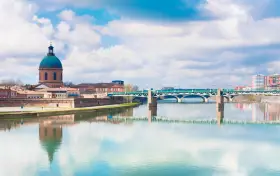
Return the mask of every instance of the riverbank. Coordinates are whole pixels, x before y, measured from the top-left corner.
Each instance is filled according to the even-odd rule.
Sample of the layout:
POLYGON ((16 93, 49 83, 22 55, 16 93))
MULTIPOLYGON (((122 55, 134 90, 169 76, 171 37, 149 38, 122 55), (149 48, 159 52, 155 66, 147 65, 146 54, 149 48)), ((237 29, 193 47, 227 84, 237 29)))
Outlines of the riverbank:
MULTIPOLYGON (((280 105, 280 96, 268 95, 239 95, 234 97, 232 102, 235 103, 279 103, 280 105)), ((209 98, 209 100, 214 101, 216 101, 216 97, 214 96, 213 96, 209 98)), ((227 100, 228 99, 224 98, 224 102, 227 102, 227 100)))
POLYGON ((100 106, 88 107, 80 108, 76 108, 60 109, 50 110, 46 110, 23 112, 0 112, 0 120, 1 118, 14 117, 28 118, 33 117, 49 116, 58 115, 63 115, 72 113, 83 112, 89 112, 103 110, 109 110, 119 108, 134 107, 138 105, 138 103, 126 103, 122 104, 108 105, 100 106))
POLYGON ((240 103, 240 102, 243 103, 272 103, 280 104, 280 96, 266 95, 243 95, 241 96, 236 96, 233 100, 233 102, 240 103))
POLYGON ((233 102, 237 102, 235 103, 242 102, 247 102, 251 103, 256 102, 261 102, 262 100, 265 96, 261 95, 241 95, 237 96, 233 98, 233 102))

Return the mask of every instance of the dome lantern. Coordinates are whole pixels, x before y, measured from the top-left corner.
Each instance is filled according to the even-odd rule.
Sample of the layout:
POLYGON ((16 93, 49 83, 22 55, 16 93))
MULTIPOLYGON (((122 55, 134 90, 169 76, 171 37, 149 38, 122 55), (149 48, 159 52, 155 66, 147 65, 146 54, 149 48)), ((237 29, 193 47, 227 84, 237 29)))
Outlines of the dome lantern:
POLYGON ((47 55, 50 56, 54 56, 55 55, 53 51, 54 47, 53 48, 52 43, 50 43, 50 46, 48 48, 49 50, 47 55))

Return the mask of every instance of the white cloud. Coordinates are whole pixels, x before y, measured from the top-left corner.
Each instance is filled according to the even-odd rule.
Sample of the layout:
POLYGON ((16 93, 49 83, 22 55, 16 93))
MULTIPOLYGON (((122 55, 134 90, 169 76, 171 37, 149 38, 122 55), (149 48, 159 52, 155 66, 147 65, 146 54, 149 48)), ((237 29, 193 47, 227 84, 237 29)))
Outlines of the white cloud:
MULTIPOLYGON (((5 75, 13 75, 15 71, 11 71, 11 63, 7 58, 38 58, 37 65, 21 66, 23 70, 33 70, 30 74, 36 73, 37 67, 41 59, 45 54, 49 40, 54 40, 55 51, 63 62, 65 74, 64 79, 76 82, 96 82, 100 80, 107 81, 114 79, 122 79, 138 84, 148 84, 153 87, 162 84, 171 84, 182 83, 181 87, 188 87, 192 85, 203 86, 212 85, 214 81, 219 86, 224 86, 232 81, 236 84, 243 84, 249 75, 257 71, 257 67, 244 68, 247 66, 237 65, 251 53, 238 53, 230 50, 231 47, 241 47, 263 45, 280 42, 278 35, 280 20, 279 18, 262 19, 257 21, 251 18, 251 6, 233 1, 210 0, 203 7, 219 19, 208 21, 184 22, 171 23, 126 19, 114 20, 103 26, 98 26, 93 23, 94 17, 87 15, 79 16, 70 9, 64 10, 57 15, 60 20, 56 26, 50 19, 36 16, 36 6, 28 1, 10 0, 1 0, 0 25, 5 27, 0 28, 0 37, 4 40, 0 40, 0 56, 5 56, 1 59, 6 66, 5 69, 0 70, 0 77, 8 77, 5 75), (110 36, 118 40, 118 45, 101 48, 104 36, 110 36), (6 21, 8 16, 10 20, 6 21)), ((71 1, 60 1, 61 5, 71 1)))
POLYGON ((274 62, 270 62, 267 64, 267 68, 268 72, 272 74, 279 73, 280 63, 279 61, 272 61, 274 62))
POLYGON ((101 37, 94 28, 94 26, 88 21, 87 16, 79 17, 76 16, 74 12, 69 10, 64 10, 66 11, 62 11, 59 15, 62 20, 66 20, 60 22, 57 27, 57 31, 55 35, 55 39, 62 41, 71 47, 77 46, 81 48, 92 48, 97 45, 100 44, 101 37))
POLYGON ((0 55, 7 55, 30 54, 39 54, 43 52, 46 46, 46 43, 48 43, 48 39, 45 34, 50 32, 50 26, 47 26, 48 29, 46 29, 46 20, 42 28, 40 26, 32 22, 32 20, 37 9, 35 4, 32 4, 25 1, 17 0, 1 0, 0 5, 0 39, 1 37, 0 46, 1 50, 0 51, 0 55))
POLYGON ((62 20, 69 21, 73 20, 75 16, 75 13, 71 10, 66 10, 62 11, 59 15, 59 16, 62 20))

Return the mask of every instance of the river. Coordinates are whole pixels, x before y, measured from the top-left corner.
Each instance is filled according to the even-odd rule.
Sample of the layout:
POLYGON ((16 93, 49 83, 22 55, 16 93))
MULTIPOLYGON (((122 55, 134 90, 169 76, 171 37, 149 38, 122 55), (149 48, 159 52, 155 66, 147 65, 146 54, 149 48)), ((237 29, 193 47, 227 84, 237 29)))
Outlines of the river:
MULTIPOLYGON (((147 104, 138 107, 119 110, 115 112, 109 112, 87 113, 48 117, 36 119, 0 121, 0 176, 16 176, 49 175, 54 176, 58 175, 73 176, 95 175, 102 176, 164 176, 197 175, 201 176, 216 175, 250 175, 255 176, 280 175, 280 126, 267 124, 197 124, 153 122, 143 121, 126 121, 112 120, 116 117, 142 117, 147 116, 148 112, 147 104)), ((216 107, 215 103, 186 102, 182 103, 162 102, 158 104, 157 116, 172 119, 216 119, 216 107)), ((280 105, 272 104, 255 104, 230 103, 225 105, 224 119, 254 121, 278 121, 280 116, 280 105)))

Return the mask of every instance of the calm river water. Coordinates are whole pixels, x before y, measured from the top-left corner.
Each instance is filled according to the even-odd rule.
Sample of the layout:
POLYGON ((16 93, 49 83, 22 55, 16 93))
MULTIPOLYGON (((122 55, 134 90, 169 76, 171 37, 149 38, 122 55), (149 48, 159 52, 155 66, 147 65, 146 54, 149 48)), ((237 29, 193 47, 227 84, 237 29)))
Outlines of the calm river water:
MULTIPOLYGON (((170 123, 148 123, 148 121, 134 121, 124 122, 116 120, 108 120, 115 116, 147 116, 147 105, 142 105, 133 109, 125 109, 112 112, 85 113, 26 120, 20 120, 0 121, 0 176, 30 176, 34 175, 45 176, 85 176, 89 175, 106 176, 184 176, 188 175, 193 176, 229 175, 244 176, 250 175, 255 176, 280 175, 280 125, 229 125, 170 123)), ((163 102, 158 105, 158 115, 172 119, 211 119, 216 117, 216 105, 209 103, 205 104, 197 103, 169 103, 163 102)), ((280 119, 280 106, 273 104, 225 104, 225 119, 274 121, 280 119)))

